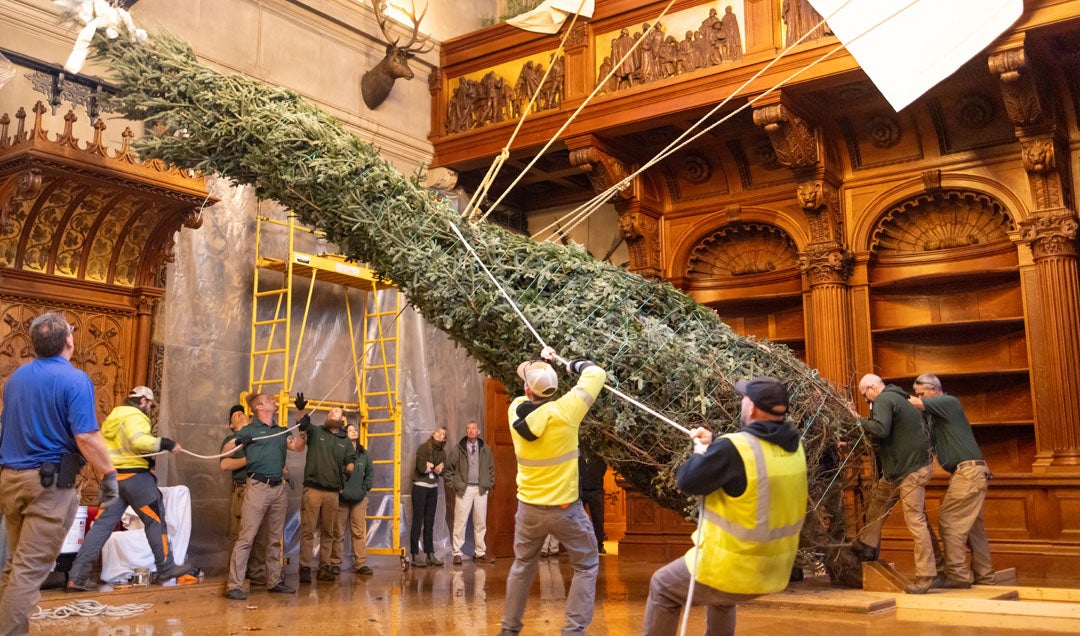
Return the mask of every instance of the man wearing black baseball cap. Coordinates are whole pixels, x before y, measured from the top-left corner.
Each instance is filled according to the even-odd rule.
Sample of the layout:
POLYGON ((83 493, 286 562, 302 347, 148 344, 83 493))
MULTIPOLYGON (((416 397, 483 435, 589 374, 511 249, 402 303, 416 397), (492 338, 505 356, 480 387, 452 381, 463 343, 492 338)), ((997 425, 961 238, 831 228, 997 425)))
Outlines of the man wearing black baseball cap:
MULTIPOLYGON (((234 544, 239 534, 242 509, 248 474, 246 457, 237 451, 232 455, 219 459, 219 465, 222 471, 231 471, 232 479, 232 492, 230 500, 229 537, 230 547, 234 544)), ((248 561, 246 575, 253 587, 265 586, 266 576, 265 556, 267 543, 267 528, 263 524, 256 535, 248 561)), ((231 433, 221 442, 221 450, 235 438, 239 431, 250 423, 251 419, 242 404, 236 404, 230 407, 228 425, 231 433)))
POLYGON ((713 439, 712 433, 703 427, 692 430, 693 454, 677 471, 677 486, 689 495, 704 495, 704 515, 699 532, 694 535, 695 548, 657 571, 651 579, 643 632, 646 636, 675 635, 680 613, 687 600, 692 571, 695 582, 693 605, 707 605, 707 634, 735 634, 735 606, 761 595, 785 589, 792 570, 807 505, 806 461, 798 432, 784 418, 790 407, 787 388, 775 378, 760 377, 735 383, 735 390, 743 396, 741 406, 741 430, 713 439))

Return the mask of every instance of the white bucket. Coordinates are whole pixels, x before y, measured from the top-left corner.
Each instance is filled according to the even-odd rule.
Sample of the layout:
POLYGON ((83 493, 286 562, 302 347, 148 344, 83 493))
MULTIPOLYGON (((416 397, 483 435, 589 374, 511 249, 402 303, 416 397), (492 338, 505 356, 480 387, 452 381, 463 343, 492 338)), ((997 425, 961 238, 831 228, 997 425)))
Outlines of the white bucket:
POLYGON ((77 553, 81 547, 85 536, 88 510, 86 506, 79 506, 76 513, 74 521, 67 534, 63 543, 60 553, 77 553))

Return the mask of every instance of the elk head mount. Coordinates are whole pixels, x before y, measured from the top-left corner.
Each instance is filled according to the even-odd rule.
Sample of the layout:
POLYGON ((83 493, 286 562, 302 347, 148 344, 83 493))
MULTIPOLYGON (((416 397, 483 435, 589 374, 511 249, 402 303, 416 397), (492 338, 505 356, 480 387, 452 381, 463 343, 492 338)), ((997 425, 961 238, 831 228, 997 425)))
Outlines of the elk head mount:
POLYGON ((392 38, 387 29, 386 0, 372 0, 376 18, 386 44, 386 55, 382 60, 362 76, 361 89, 364 102, 369 109, 375 109, 387 98, 397 78, 412 79, 414 75, 408 64, 408 60, 419 54, 431 51, 434 47, 434 43, 419 35, 419 26, 427 10, 427 4, 417 19, 414 0, 411 11, 407 15, 413 24, 410 39, 404 45, 399 44, 400 38, 392 38))

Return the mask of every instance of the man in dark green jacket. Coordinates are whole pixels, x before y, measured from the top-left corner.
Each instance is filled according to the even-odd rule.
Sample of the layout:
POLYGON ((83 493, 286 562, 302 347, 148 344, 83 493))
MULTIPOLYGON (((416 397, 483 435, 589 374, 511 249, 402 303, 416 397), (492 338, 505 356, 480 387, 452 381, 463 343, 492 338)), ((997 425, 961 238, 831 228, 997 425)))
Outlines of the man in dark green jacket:
MULTIPOLYGON (((937 571, 935 562, 936 540, 928 524, 925 509, 925 487, 932 475, 931 443, 918 410, 908 402, 907 392, 895 385, 885 385, 881 378, 869 373, 860 380, 859 391, 870 405, 870 416, 860 422, 866 434, 877 441, 882 475, 872 491, 866 515, 866 523, 852 548, 865 560, 875 559, 880 543, 882 526, 888 513, 897 502, 901 502, 905 523, 914 540, 916 580, 904 588, 907 593, 926 593, 932 585, 937 571)), ((852 415, 860 417, 858 413, 852 409, 852 415)))
POLYGON ((966 589, 971 586, 973 570, 975 584, 990 585, 996 584, 996 574, 991 561, 988 540, 983 519, 983 508, 990 472, 977 444, 970 424, 959 400, 942 392, 940 379, 932 374, 922 374, 916 378, 913 388, 916 396, 908 399, 923 415, 931 431, 935 453, 942 468, 951 475, 948 488, 939 508, 939 528, 944 548, 946 579, 942 587, 966 589), (967 566, 966 547, 971 547, 971 569, 967 566))
MULTIPOLYGON (((320 543, 318 580, 333 581, 340 573, 340 565, 335 569, 331 562, 338 517, 338 498, 345 481, 345 475, 353 470, 357 452, 343 430, 344 414, 341 408, 335 407, 328 412, 323 428, 312 426, 308 414, 300 418, 300 431, 307 435, 307 450, 304 474, 304 488, 301 506, 300 583, 311 582, 311 570, 315 562, 314 539, 316 528, 320 533, 320 543)), ((301 411, 306 404, 301 394, 296 405, 301 411)))
POLYGON ((346 429, 347 437, 355 452, 354 468, 348 475, 339 497, 337 522, 332 554, 330 561, 332 568, 340 568, 342 561, 345 532, 347 526, 350 531, 353 559, 352 567, 355 574, 368 576, 374 572, 366 564, 367 551, 366 546, 366 514, 368 503, 366 496, 373 486, 374 476, 374 466, 371 457, 359 440, 359 427, 355 424, 349 424, 346 429))

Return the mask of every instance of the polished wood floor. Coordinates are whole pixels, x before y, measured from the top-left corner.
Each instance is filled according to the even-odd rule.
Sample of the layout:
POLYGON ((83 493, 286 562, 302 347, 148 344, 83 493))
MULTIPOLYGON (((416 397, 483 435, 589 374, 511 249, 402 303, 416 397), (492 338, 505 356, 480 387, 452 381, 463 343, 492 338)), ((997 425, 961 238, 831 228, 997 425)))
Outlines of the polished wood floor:
MULTIPOLYGON (((114 606, 130 603, 153 603, 149 611, 130 618, 74 618, 33 621, 32 634, 92 634, 102 636, 289 634, 412 636, 426 635, 493 636, 498 633, 506 576, 512 559, 501 559, 493 565, 463 565, 402 571, 397 558, 379 557, 368 559, 376 574, 363 579, 344 573, 339 582, 316 582, 300 586, 296 595, 273 595, 261 590, 253 591, 246 602, 225 600, 223 579, 182 587, 156 587, 84 594, 45 593, 41 606, 49 608, 80 599, 91 599, 114 606)), ((1054 620, 946 612, 908 612, 892 610, 872 614, 844 611, 824 600, 810 611, 782 601, 739 608, 738 633, 774 636, 837 636, 841 634, 986 636, 1011 634, 1076 633, 1080 630, 1080 620, 1054 620)), ((633 562, 613 555, 601 557, 595 618, 588 633, 595 636, 640 634, 650 574, 661 564, 633 562)), ((563 623, 564 601, 572 571, 565 558, 543 561, 526 610, 524 634, 557 634, 563 623)), ((704 614, 699 608, 692 614, 688 635, 704 632, 704 614)), ((288 576, 289 584, 297 584, 295 571, 288 576)))

